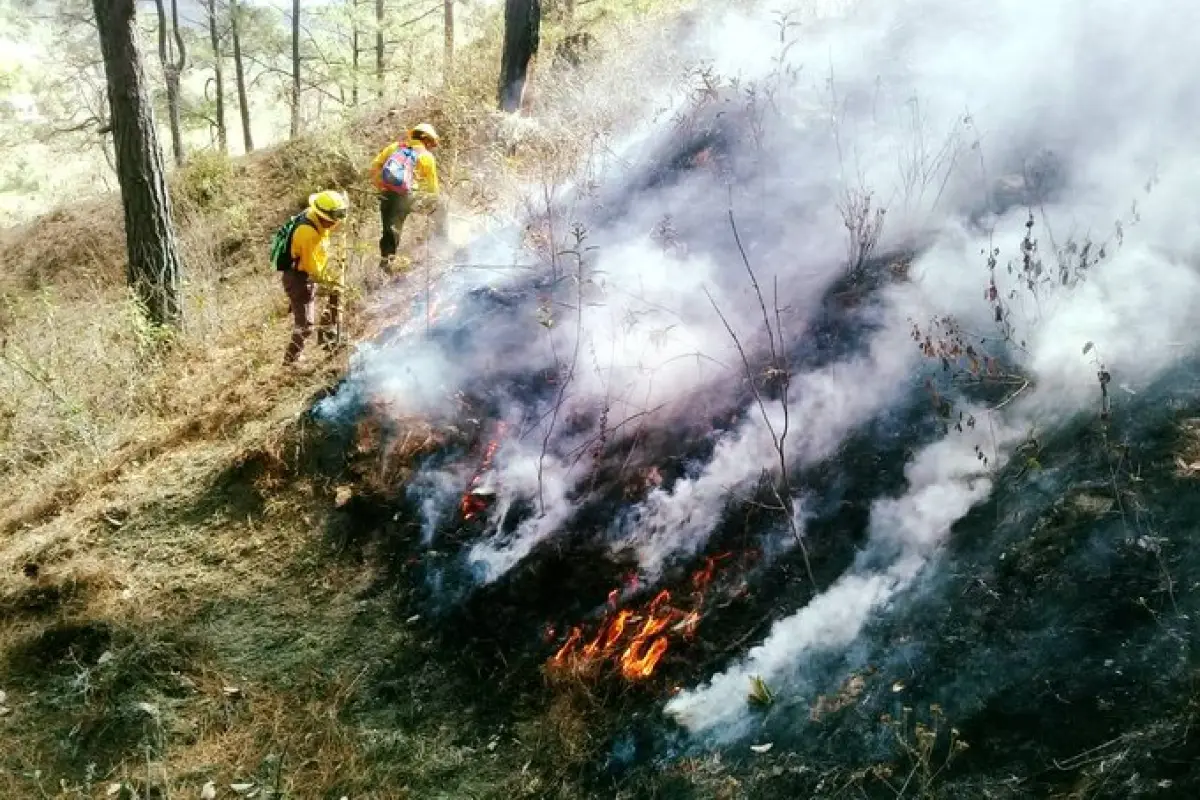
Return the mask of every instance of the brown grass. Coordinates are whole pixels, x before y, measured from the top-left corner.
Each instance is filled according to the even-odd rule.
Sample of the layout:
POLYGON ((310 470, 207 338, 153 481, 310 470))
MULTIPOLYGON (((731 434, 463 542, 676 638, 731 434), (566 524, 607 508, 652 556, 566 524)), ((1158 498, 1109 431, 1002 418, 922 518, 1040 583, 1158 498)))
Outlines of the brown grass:
MULTIPOLYGON (((586 702, 569 694, 529 712, 516 731, 471 731, 458 723, 462 701, 429 661, 403 677, 421 712, 392 708, 405 722, 391 721, 370 693, 369 672, 394 654, 423 645, 396 627, 388 597, 370 598, 376 567, 330 553, 331 517, 352 493, 399 491, 414 456, 438 445, 440 434, 414 419, 406 436, 385 446, 365 428, 353 486, 331 486, 299 467, 306 444, 294 421, 346 369, 346 354, 326 358, 311 346, 308 363, 289 373, 278 364, 291 328, 277 277, 265 262, 270 233, 316 189, 332 185, 349 190, 355 205, 346 240, 351 286, 347 323, 351 339, 371 336, 406 303, 379 304, 374 197, 360 172, 379 146, 417 118, 432 120, 445 137, 440 159, 455 213, 451 231, 462 242, 487 222, 480 215, 538 214, 546 192, 567 179, 595 142, 578 132, 612 130, 636 104, 628 91, 587 97, 571 94, 573 77, 539 76, 538 123, 517 125, 493 111, 491 68, 464 69, 453 92, 360 116, 343 130, 232 160, 200 152, 170 182, 186 269, 186 330, 168 336, 144 323, 125 288, 121 209, 116 196, 64 207, 30 224, 0 233, 7 263, 0 275, 0 528, 0 684, 9 714, 0 717, 0 798, 196 797, 209 780, 228 798, 230 782, 278 783, 289 797, 577 797, 576 772, 595 751, 586 702)), ((648 65, 619 60, 611 80, 620 86, 648 65)), ((404 232, 407 246, 418 250, 427 226, 419 219, 404 232)), ((496 42, 479 45, 485 58, 463 63, 492 64, 496 42)), ((549 23, 546 53, 561 32, 549 23)), ((613 40, 629 41, 614 16, 613 40)), ((598 12, 624 5, 601 0, 598 12)))
POLYGON ((1200 475, 1200 418, 1188 418, 1180 421, 1178 425, 1179 439, 1176 449, 1175 464, 1177 477, 1188 479, 1194 479, 1200 475))

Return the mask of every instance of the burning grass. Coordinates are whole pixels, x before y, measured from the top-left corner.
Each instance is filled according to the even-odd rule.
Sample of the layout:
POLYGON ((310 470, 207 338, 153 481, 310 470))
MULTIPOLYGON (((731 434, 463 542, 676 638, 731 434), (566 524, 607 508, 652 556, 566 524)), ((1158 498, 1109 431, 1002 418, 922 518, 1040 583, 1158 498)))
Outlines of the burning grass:
MULTIPOLYGON (((627 681, 641 681, 653 675, 675 636, 689 642, 695 637, 704 610, 706 596, 719 562, 729 558, 730 554, 708 557, 704 566, 690 576, 691 590, 684 609, 672 603, 671 591, 660 590, 648 603, 621 608, 621 588, 610 591, 603 617, 592 635, 585 637, 584 626, 573 626, 565 641, 545 665, 552 676, 563 671, 580 677, 595 677, 604 667, 610 667, 627 681)), ((636 577, 631 577, 626 593, 636 591, 636 577)))
POLYGON ((499 423, 495 435, 485 446, 480 464, 470 480, 459 505, 459 511, 464 522, 470 522, 487 510, 495 494, 495 488, 488 480, 494 461, 496 453, 508 428, 507 424, 499 423))
MULTIPOLYGON (((758 679, 745 688, 771 741, 727 757, 683 749, 657 710, 673 686, 707 678, 761 639, 765 625, 811 600, 810 577, 787 552, 773 553, 768 571, 751 543, 772 524, 765 485, 731 499, 707 555, 652 588, 635 584, 597 539, 612 511, 685 474, 687 456, 712 452, 662 431, 632 434, 633 440, 595 445, 596 470, 569 539, 544 544, 495 586, 477 587, 451 568, 494 507, 493 467, 508 430, 480 425, 476 440, 374 407, 348 435, 300 416, 343 364, 323 363, 287 383, 272 369, 286 335, 276 286, 255 264, 271 224, 318 181, 356 182, 353 168, 372 148, 357 139, 325 150, 306 140, 236 165, 197 160, 185 179, 194 325, 178 339, 139 326, 117 288, 88 293, 115 255, 97 252, 98 272, 73 280, 62 270, 63 253, 31 237, 22 246, 51 255, 47 272, 21 271, 6 289, 7 378, 3 491, 13 489, 0 529, 5 538, 0 588, 1 722, 0 792, 8 796, 197 795, 207 783, 293 796, 414 797, 830 797, 856 791, 893 796, 1006 796, 1070 783, 1100 792, 1115 766, 1130 787, 1148 788, 1138 772, 1175 781, 1154 755, 1195 761, 1187 733, 1196 709, 1173 668, 1157 670, 1174 681, 1137 696, 1160 703, 1162 717, 1051 762, 1062 777, 1020 750, 1033 729, 1046 756, 1059 725, 1028 722, 1061 703, 1109 734, 1119 714, 1155 708, 1152 701, 1131 709, 1129 681, 1100 685, 1055 671, 1057 664, 1010 664, 1020 689, 975 686, 978 658, 1004 658, 1018 649, 1009 632, 1050 631, 1066 642, 1088 629, 1122 641, 1113 654, 1152 685, 1158 674, 1125 655, 1161 647, 1138 632, 1156 626, 1186 644, 1184 588, 1197 578, 1151 532, 1125 545, 1094 532, 1162 505, 1124 488, 1059 491, 1064 499, 1014 536, 1028 509, 991 509, 969 521, 945 596, 876 632, 879 668, 831 659, 811 665, 812 686, 779 687, 758 679), (454 516, 431 553, 406 492, 408 479, 433 456, 455 460, 454 516), (1076 597, 1076 581, 1141 603, 1050 608, 1048 597, 1076 597), (985 551, 992 536, 1012 540, 995 560, 985 551), (1033 783, 1005 782, 1020 767, 1033 783), (1043 614, 1069 614, 1046 628, 1043 614)), ((800 476, 815 498, 808 538, 822 583, 855 560, 871 499, 902 491, 902 463, 927 430, 910 418, 848 440, 835 457, 800 476)), ((420 110, 456 139, 482 143, 470 170, 449 150, 451 174, 494 177, 505 163, 483 120, 450 103, 420 110)), ((860 338, 832 314, 794 352, 795 360, 824 364, 860 338)), ((515 162, 552 156, 543 179, 585 146, 584 137, 557 145, 550 125, 523 140, 515 162)), ((1009 478, 1022 494, 1050 491, 1038 464, 1009 478)), ((1109 462, 1100 480, 1134 482, 1127 461, 1109 462)), ((369 224, 357 219, 351 237, 370 252, 369 224)), ((351 281, 364 294, 378 275, 356 268, 351 281)), ((395 118, 368 121, 372 138, 391 132, 395 118)), ((394 318, 352 320, 359 334, 394 318)), ((456 311, 427 308, 428 321, 456 311)), ((1079 455, 1076 441, 1057 452, 1079 455)))
MULTIPOLYGON (((38 560, 43 592, 6 590, 3 608, 19 610, 22 627, 0 629, 0 646, 11 659, 2 681, 12 713, 5 724, 22 742, 0 759, 0 790, 17 797, 34 785, 34 770, 67 782, 59 797, 89 797, 114 785, 196 795, 206 783, 247 785, 305 796, 595 796, 828 797, 844 790, 894 794, 910 775, 928 796, 971 796, 958 771, 1011 765, 988 748, 988 714, 963 725, 952 702, 935 727, 921 698, 923 672, 892 690, 902 657, 835 682, 806 705, 778 686, 760 713, 766 721, 805 719, 811 749, 771 727, 768 750, 723 758, 693 752, 655 767, 666 727, 653 711, 673 683, 702 676, 742 646, 764 608, 797 600, 760 572, 746 612, 723 606, 739 594, 752 562, 744 551, 721 551, 657 591, 600 575, 595 592, 615 591, 595 617, 549 642, 540 637, 547 609, 587 594, 566 575, 535 596, 521 575, 480 601, 482 635, 424 604, 412 539, 397 541, 410 524, 394 504, 403 476, 446 442, 430 430, 396 437, 365 423, 344 442, 350 458, 336 451, 334 433, 306 423, 205 464, 222 468, 203 482, 196 471, 154 472, 173 485, 149 505, 137 485, 151 473, 135 467, 118 494, 72 510, 62 521, 121 559, 74 571, 64 568, 74 557, 61 546, 38 560), (387 549, 334 556, 314 540, 369 521, 387 549), (945 771, 942 732, 953 728, 970 744, 945 771), (892 708, 894 727, 876 718, 893 701, 918 706, 910 717, 892 708), (372 495, 363 481, 377 469, 391 495, 372 495), (335 508, 336 485, 348 485, 359 501, 335 508), (84 753, 103 762, 103 773, 88 774, 84 753), (73 743, 66 756, 53 748, 51 737, 73 743), (862 743, 890 743, 878 751, 862 743)), ((1070 494, 1025 549, 1010 548, 1000 580, 970 566, 1011 609, 1029 601, 1019 587, 1045 573, 1096 516, 1115 521, 1114 507, 1097 508, 1095 488, 1070 494)), ((1158 758, 1187 756, 1182 718, 1171 717, 1109 745, 1161 780, 1179 780, 1153 770, 1158 758)), ((495 436, 488 434, 460 457, 474 478, 486 473, 495 436)), ((1100 786, 1099 763, 1084 757, 1063 763, 1088 786, 1100 786)), ((957 607, 962 621, 994 602, 967 585, 957 607)), ((848 448, 843 462, 868 472, 879 466, 848 448)), ((894 651, 912 657, 904 639, 913 632, 902 624, 894 651)), ((194 441, 190 461, 203 461, 194 441)), ((473 520, 456 520, 469 533, 473 520)), ((1045 469, 1062 468, 1046 456, 1045 469)))
MULTIPOLYGON (((56 213, 4 235, 6 250, 18 256, 0 279, 0 492, 7 500, 0 514, 0 692, 0 794, 6 796, 197 795, 208 781, 278 788, 294 796, 423 797, 450 790, 456 796, 577 796, 579 763, 597 750, 570 745, 588 723, 539 708, 522 712, 519 736, 484 729, 461 711, 470 686, 443 650, 426 665, 412 662, 409 652, 428 653, 430 638, 403 631, 407 598, 361 560, 332 555, 348 508, 359 494, 403 484, 414 456, 440 446, 443 435, 411 419, 381 453, 365 431, 356 472, 319 476, 306 470, 323 455, 292 423, 345 368, 343 359, 315 360, 289 377, 276 366, 289 331, 275 275, 261 266, 272 228, 318 185, 347 185, 363 215, 350 220, 351 336, 372 330, 362 299, 382 281, 373 268, 373 198, 356 171, 400 122, 419 113, 437 122, 448 142, 441 155, 460 211, 511 201, 508 186, 533 176, 558 181, 586 141, 552 125, 519 137, 468 93, 452 92, 445 99, 379 116, 326 145, 304 140, 234 162, 203 152, 171 180, 187 271, 187 331, 173 336, 145 325, 124 291, 119 208, 113 197, 56 213), (560 752, 536 754, 552 721, 561 721, 560 752)), ((591 103, 593 123, 612 111, 591 103)))

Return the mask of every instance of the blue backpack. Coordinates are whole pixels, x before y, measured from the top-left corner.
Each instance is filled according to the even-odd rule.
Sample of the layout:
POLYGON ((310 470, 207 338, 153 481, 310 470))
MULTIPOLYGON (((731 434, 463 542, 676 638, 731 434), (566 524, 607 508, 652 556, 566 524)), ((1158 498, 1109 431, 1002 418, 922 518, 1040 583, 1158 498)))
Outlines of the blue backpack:
POLYGON ((405 144, 400 146, 383 164, 381 172, 381 180, 386 190, 399 194, 407 194, 412 191, 417 154, 413 148, 405 144))

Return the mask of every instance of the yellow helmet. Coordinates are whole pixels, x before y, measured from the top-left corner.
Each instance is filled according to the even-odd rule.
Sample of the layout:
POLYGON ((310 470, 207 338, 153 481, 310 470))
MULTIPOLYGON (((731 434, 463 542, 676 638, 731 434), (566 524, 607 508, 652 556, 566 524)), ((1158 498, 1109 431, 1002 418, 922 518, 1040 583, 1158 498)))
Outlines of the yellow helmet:
POLYGON ((335 223, 345 218, 349 208, 349 201, 345 193, 332 190, 326 190, 310 195, 308 200, 310 208, 322 219, 331 223, 335 223))
POLYGON ((439 142, 439 137, 434 127, 428 123, 421 123, 412 129, 410 136, 424 141, 429 144, 436 147, 439 142))

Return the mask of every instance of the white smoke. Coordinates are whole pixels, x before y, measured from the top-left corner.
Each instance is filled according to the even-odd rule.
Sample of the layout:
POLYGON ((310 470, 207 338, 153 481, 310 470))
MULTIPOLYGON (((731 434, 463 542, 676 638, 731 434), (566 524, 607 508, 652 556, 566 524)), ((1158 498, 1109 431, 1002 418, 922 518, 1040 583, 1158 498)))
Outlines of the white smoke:
MULTIPOLYGON (((965 435, 953 435, 922 450, 905 471, 909 490, 899 498, 880 498, 871 509, 870 538, 855 567, 798 612, 776 623, 765 641, 748 652, 743 659, 699 688, 679 694, 667 707, 687 728, 727 742, 746 734, 750 721, 746 697, 753 676, 802 692, 808 688, 802 666, 814 655, 850 644, 868 621, 914 583, 958 520, 991 491, 993 471, 1002 468, 1012 448, 1034 430, 1055 424, 1090 406, 1099 410, 1099 391, 1094 368, 1082 355, 1081 344, 1094 340, 1107 342, 1102 356, 1125 387, 1141 387, 1177 361, 1196 352, 1200 339, 1193 330, 1190 310, 1200 298, 1200 277, 1190 264, 1153 255, 1140 246, 1123 250, 1090 281, 1062 298, 1031 329, 1028 365, 1036 388, 1002 412, 972 408, 978 424, 965 435), (990 470, 981 469, 980 452, 988 457, 990 470)), ((927 273, 959 263, 945 251, 931 253, 920 265, 927 273)))
MULTIPOLYGON (((1002 432, 998 441, 987 428, 976 428, 966 436, 946 438, 922 450, 906 470, 909 491, 899 498, 879 498, 871 510, 869 541, 854 567, 795 614, 775 623, 765 641, 748 652, 744 659, 697 690, 680 693, 666 709, 693 731, 711 732, 719 740, 730 741, 744 735, 750 722, 745 701, 752 676, 760 677, 769 684, 784 678, 794 685, 794 672, 807 656, 845 646, 856 639, 868 619, 914 582, 938 547, 949 534, 952 526, 991 491, 991 475, 977 457, 976 447, 993 454, 1013 439, 1012 432, 1002 432)), ((983 416, 988 411, 974 408, 972 412, 983 416)))
MULTIPOLYGON (((1132 392, 1198 349, 1192 310, 1200 296, 1200 279, 1195 268, 1197 222, 1179 203, 1199 191, 1192 148, 1179 142, 1193 135, 1197 106, 1182 99, 1198 57, 1186 36, 1175 34, 1194 25, 1196 13, 1166 2, 1139 4, 1065 2, 1047 6, 1013 0, 976 7, 930 0, 890 4, 862 3, 847 26, 819 39, 840 78, 878 76, 881 82, 907 84, 930 118, 952 119, 957 109, 981 143, 972 157, 976 174, 996 178, 1009 143, 1052 148, 1071 180, 1039 209, 1037 233, 1047 267, 1054 264, 1053 246, 1088 239, 1108 252, 1082 286, 1030 296, 1005 269, 999 273, 1002 294, 1017 289, 1018 357, 1033 381, 1033 388, 1001 412, 973 411, 988 424, 928 446, 908 465, 908 491, 899 498, 879 498, 872 508, 869 542, 854 567, 795 614, 776 623, 767 639, 726 671, 670 701, 667 709, 692 730, 726 742, 748 731, 746 695, 753 675, 801 693, 812 687, 803 669, 813 655, 850 645, 871 617, 899 598, 928 567, 955 523, 992 490, 990 474, 981 474, 979 452, 986 453, 994 470, 1003 464, 1012 446, 1032 430, 1049 427, 1100 403, 1097 371, 1102 363, 1132 392), (850 41, 874 43, 868 51, 847 52, 838 45, 850 41)), ((988 305, 978 301, 986 276, 979 270, 985 252, 1000 245, 1004 260, 1016 257, 1026 210, 983 218, 997 234, 995 240, 971 232, 948 214, 939 225, 938 238, 911 270, 917 287, 933 310, 956 315, 976 330, 988 330, 988 305)), ((947 184, 948 211, 970 206, 971 183, 952 181, 947 184)), ((898 149, 904 132, 893 127, 876 141, 898 149)))
MULTIPOLYGON (((875 296, 874 327, 861 352, 792 377, 784 455, 791 469, 828 461, 850 434, 911 394, 919 359, 908 321, 953 314, 972 335, 995 336, 992 310, 984 298, 987 253, 999 248, 998 289, 1013 309, 1014 341, 1009 353, 1032 383, 1002 411, 976 410, 980 426, 927 446, 909 464, 905 494, 874 501, 867 547, 852 569, 713 682, 678 696, 669 707, 696 730, 737 731, 749 675, 801 685, 807 656, 851 643, 872 615, 896 600, 931 563, 956 522, 991 491, 976 448, 998 469, 1020 437, 1098 406, 1101 363, 1131 392, 1197 349, 1193 315, 1200 293, 1195 265, 1200 223, 1189 201, 1200 194, 1200 172, 1192 144, 1200 109, 1190 98, 1200 53, 1189 41, 1200 10, 1170 1, 999 0, 982 6, 943 0, 795 4, 800 28, 780 30, 775 6, 699 11, 672 33, 671 59, 631 43, 621 63, 671 64, 671 71, 642 70, 637 110, 667 109, 623 118, 586 172, 600 187, 591 193, 581 180, 556 225, 565 250, 570 213, 594 214, 583 263, 561 255, 560 274, 572 291, 557 293, 544 318, 494 323, 488 346, 469 351, 381 348, 362 358, 352 384, 428 408, 470 376, 489 376, 501 365, 570 375, 553 414, 539 406, 526 438, 497 461, 501 500, 493 510, 489 535, 469 553, 486 580, 493 580, 567 525, 582 469, 573 457, 595 432, 566 428, 562 420, 604 406, 613 421, 654 410, 654 424, 729 401, 744 378, 741 357, 709 301, 709 293, 753 357, 765 350, 765 328, 725 211, 731 204, 749 262, 791 342, 810 331, 824 294, 845 273, 847 232, 840 203, 870 195, 872 209, 887 208, 877 252, 920 247, 908 280, 875 296), (730 192, 709 172, 694 170, 666 189, 639 184, 659 147, 689 135, 672 119, 695 104, 696 87, 737 78, 736 100, 720 101, 719 114, 737 121, 737 157, 760 166, 730 192), (1035 209, 1039 256, 1054 273, 1058 248, 1090 241, 1104 255, 1079 286, 1028 289, 1006 264, 1017 261, 1028 208, 997 210, 996 195, 1040 182, 1047 175, 1035 209), (500 528, 512 503, 532 500, 540 512, 508 529, 500 528), (656 233, 666 218, 675 226, 679 246, 665 248, 656 233), (407 369, 435 391, 395 382, 407 369), (693 68, 693 79, 681 85, 675 63, 693 68)), ((651 493, 613 526, 614 547, 633 549, 648 576, 703 549, 732 493, 748 491, 764 471, 777 471, 783 408, 770 401, 764 411, 752 405, 699 471, 651 493)), ((615 88, 600 74, 578 97, 592 100, 615 88)), ((570 114, 545 113, 546 130, 569 131, 570 114)))
MULTIPOLYGON (((774 402, 763 407, 771 421, 770 429, 756 409, 739 428, 718 443, 713 457, 698 477, 677 482, 669 491, 656 488, 625 522, 620 544, 634 547, 646 576, 655 579, 671 556, 690 556, 703 547, 719 518, 729 493, 743 489, 758 478, 761 470, 775 468, 779 462, 779 439, 785 430, 782 406, 774 402)), ((914 367, 915 355, 905 318, 894 314, 863 356, 793 377, 790 391, 795 399, 788 406, 789 429, 781 444, 790 470, 828 459, 855 427, 869 420, 906 389, 914 367)))
MULTIPOLYGON (((1082 352, 1082 344, 1095 341, 1105 364, 1130 391, 1136 391, 1179 360, 1196 353, 1200 339, 1194 331, 1191 310, 1200 299, 1200 276, 1188 260, 1170 257, 1143 244, 1129 243, 1082 285, 1067 293, 1049 297, 1047 306, 1028 320, 1028 353, 1025 363, 1035 387, 1001 412, 972 408, 978 424, 965 435, 953 435, 922 450, 905 471, 909 490, 899 498, 880 498, 871 509, 870 538, 855 567, 795 614, 776 623, 766 640, 733 666, 698 688, 681 693, 668 704, 668 711, 690 729, 719 741, 732 741, 748 732, 751 718, 745 699, 753 676, 802 694, 815 685, 808 683, 803 668, 812 656, 851 644, 868 621, 914 584, 956 522, 991 491, 993 470, 1001 469, 1013 446, 1034 431, 1058 424, 1084 409, 1100 410, 1096 366, 1082 352), (982 471, 979 452, 988 457, 990 470, 982 471)), ((944 285, 937 277, 953 281, 958 265, 978 251, 979 240, 949 237, 913 266, 929 284, 944 285)), ((970 318, 970 308, 962 307, 959 315, 970 318)))
POLYGON ((491 514, 494 525, 488 542, 476 544, 468 554, 468 560, 479 573, 480 580, 485 583, 493 581, 517 564, 538 544, 555 533, 570 515, 568 469, 554 457, 541 458, 539 452, 531 448, 523 448, 514 452, 501 454, 498 467, 505 480, 499 487, 499 496, 491 514), (536 504, 539 513, 527 517, 512 530, 506 530, 503 523, 514 502, 530 499, 536 504))

